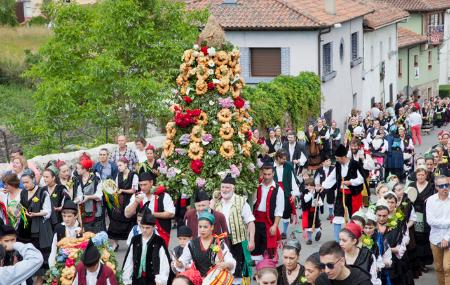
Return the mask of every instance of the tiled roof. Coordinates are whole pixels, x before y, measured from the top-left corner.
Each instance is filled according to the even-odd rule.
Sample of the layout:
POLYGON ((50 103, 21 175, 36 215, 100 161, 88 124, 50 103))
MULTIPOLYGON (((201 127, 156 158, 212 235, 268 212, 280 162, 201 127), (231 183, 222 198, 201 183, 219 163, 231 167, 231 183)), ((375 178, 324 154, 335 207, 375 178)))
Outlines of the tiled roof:
POLYGON ((380 2, 385 2, 390 4, 394 6, 411 12, 414 11, 418 12, 419 11, 426 11, 441 10, 450 8, 450 1, 448 0, 377 0, 380 2))
POLYGON ((407 18, 409 15, 409 13, 399 8, 389 5, 391 4, 370 1, 365 3, 370 7, 375 10, 373 13, 364 16, 364 26, 373 29, 377 29, 391 23, 407 18))
POLYGON ((402 48, 411 46, 427 42, 428 41, 427 37, 416 33, 408 29, 403 28, 398 26, 397 31, 397 42, 398 48, 402 48))
POLYGON ((189 9, 210 7, 210 12, 217 18, 222 27, 226 30, 241 30, 290 29, 311 29, 330 26, 336 23, 344 22, 354 18, 363 16, 373 11, 372 9, 356 0, 336 0, 336 15, 326 13, 324 5, 324 0, 237 0, 235 4, 224 4, 224 0, 185 0, 189 9))

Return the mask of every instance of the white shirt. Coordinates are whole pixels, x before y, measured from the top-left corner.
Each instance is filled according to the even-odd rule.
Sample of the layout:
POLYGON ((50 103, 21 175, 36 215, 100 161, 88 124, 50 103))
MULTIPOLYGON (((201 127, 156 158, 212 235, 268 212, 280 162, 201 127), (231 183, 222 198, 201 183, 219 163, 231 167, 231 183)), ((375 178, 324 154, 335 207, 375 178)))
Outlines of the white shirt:
MULTIPOLYGON (((84 194, 81 185, 79 185, 77 189, 77 194, 75 200, 74 198, 74 203, 79 204, 83 203, 87 201, 84 196, 84 194)), ((102 186, 102 181, 99 181, 98 185, 97 183, 97 188, 95 193, 92 195, 95 195, 101 201, 103 197, 102 186)), ((94 183, 93 181, 92 183, 94 183)))
MULTIPOLYGON (((100 264, 99 264, 96 271, 95 272, 91 272, 88 270, 86 270, 86 285, 96 285, 97 283, 97 278, 101 267, 100 264)), ((78 285, 78 275, 77 275, 74 280, 72 284, 73 285, 78 285)), ((111 284, 108 278, 106 281, 107 285, 109 285, 111 284)))
MULTIPOLYGON (((230 229, 229 217, 234 196, 232 198, 228 200, 222 199, 220 201, 222 205, 222 209, 221 211, 222 213, 225 217, 228 229, 230 229)), ((243 207, 241 212, 242 218, 245 224, 249 224, 251 222, 255 221, 255 218, 248 203, 246 202, 243 207)))
MULTIPOLYGON (((164 247, 159 248, 159 255, 160 263, 159 274, 155 274, 155 283, 166 285, 169 277, 170 270, 169 261, 166 254, 164 247)), ((123 269, 123 274, 122 276, 124 285, 132 284, 133 266, 133 245, 131 245, 129 251, 128 255, 126 258, 123 269)), ((151 237, 145 240, 142 236, 142 253, 147 246, 148 241, 154 236, 151 237)), ((151 262, 151 260, 147 260, 147 262, 151 262)))
MULTIPOLYGON (((57 242, 58 244, 57 238, 57 234, 55 233, 53 237, 53 243, 52 241, 51 252, 48 261, 50 267, 56 266, 55 265, 56 262, 55 262, 57 251, 57 242)), ((66 233, 66 237, 76 238, 77 234, 77 231, 82 229, 78 226, 78 221, 76 221, 74 226, 72 227, 70 227, 66 226, 66 233), (68 234, 70 235, 67 236, 67 233, 68 234)), ((65 225, 64 223, 61 224, 65 225)))
MULTIPOLYGON (((333 170, 326 178, 322 183, 322 187, 325 189, 329 189, 331 188, 335 185, 336 181, 336 168, 333 169, 333 170)), ((358 186, 364 183, 364 181, 363 177, 359 171, 358 169, 357 171, 357 178, 352 179, 348 180, 350 181, 352 186, 358 186)), ((348 172, 348 170, 349 162, 346 164, 341 164, 341 176, 342 178, 346 176, 348 172)))
POLYGON ((444 239, 450 242, 450 196, 444 201, 439 198, 437 193, 428 198, 426 205, 426 213, 427 221, 431 228, 430 235, 430 241, 433 245, 437 245, 439 243, 444 239))
MULTIPOLYGON (((139 178, 137 174, 133 174, 132 184, 131 189, 135 190, 136 192, 139 186, 139 178)), ((118 185, 119 181, 118 183, 118 175, 115 180, 116 185, 118 185)), ((125 190, 130 190, 128 189, 127 189, 125 190)), ((130 172, 129 174, 131 174, 130 172)))
MULTIPOLYGON (((126 242, 127 246, 130 246, 131 242, 131 240, 135 235, 135 228, 137 234, 141 234, 142 233, 139 225, 134 225, 129 234, 126 242)), ((156 230, 155 228, 155 232, 156 234, 156 230)))
POLYGON ((422 116, 417 112, 414 112, 410 113, 407 119, 408 125, 411 126, 422 125, 422 116))
MULTIPOLYGON (((163 203, 164 207, 164 211, 170 213, 175 214, 175 207, 172 199, 170 195, 166 193, 164 196, 163 203)), ((143 204, 144 204, 149 201, 150 201, 149 206, 148 204, 149 209, 153 212, 155 203, 155 195, 151 194, 149 199, 145 194, 143 200, 143 204)), ((129 207, 131 207, 135 200, 135 195, 133 195, 130 199, 130 201, 125 210, 129 207)))
POLYGON ((146 161, 147 159, 146 153, 145 149, 141 151, 137 149, 135 151, 138 161, 138 163, 142 163, 146 161))
POLYGON ((293 159, 293 155, 295 150, 296 143, 295 142, 292 144, 290 143, 288 144, 289 148, 290 161, 294 160, 293 159))
MULTIPOLYGON (((300 196, 300 193, 299 188, 295 179, 295 175, 296 174, 292 173, 291 178, 291 188, 292 186, 291 196, 300 196)), ((282 180, 283 177, 284 167, 283 165, 278 165, 280 164, 275 163, 275 167, 278 179, 282 180)))
MULTIPOLYGON (((276 187, 275 181, 272 180, 272 183, 268 186, 267 186, 263 183, 259 184, 261 185, 261 202, 260 202, 257 210, 261 212, 266 212, 266 202, 269 191, 271 187, 276 187)), ((274 212, 274 216, 277 217, 283 217, 284 207, 285 209, 284 193, 282 189, 280 188, 277 194, 276 201, 276 206, 274 212)))

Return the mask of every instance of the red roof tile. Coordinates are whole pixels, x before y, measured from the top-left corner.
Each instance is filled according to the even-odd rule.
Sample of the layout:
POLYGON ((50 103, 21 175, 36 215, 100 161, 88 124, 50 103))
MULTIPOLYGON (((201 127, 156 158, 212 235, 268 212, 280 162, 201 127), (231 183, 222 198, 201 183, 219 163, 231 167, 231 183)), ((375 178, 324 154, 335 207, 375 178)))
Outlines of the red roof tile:
POLYGON ((397 31, 397 42, 398 48, 402 48, 411 46, 427 42, 428 41, 427 37, 416 33, 408 29, 403 28, 398 26, 397 31))
POLYGON ((369 1, 365 4, 374 9, 374 13, 369 14, 364 17, 364 25, 372 29, 377 29, 382 27, 388 24, 399 21, 408 17, 409 13, 401 9, 386 3, 376 2, 369 1))
POLYGON ((450 1, 448 0, 377 0, 380 2, 384 2, 390 4, 394 6, 411 12, 414 11, 418 12, 419 11, 426 11, 441 10, 450 8, 450 1))

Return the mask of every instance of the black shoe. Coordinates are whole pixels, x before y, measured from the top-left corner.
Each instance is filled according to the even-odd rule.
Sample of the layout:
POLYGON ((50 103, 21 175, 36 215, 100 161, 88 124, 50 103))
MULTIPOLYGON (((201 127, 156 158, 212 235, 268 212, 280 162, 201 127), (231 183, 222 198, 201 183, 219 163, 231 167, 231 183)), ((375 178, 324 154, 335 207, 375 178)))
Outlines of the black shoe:
POLYGON ((287 239, 287 235, 284 233, 283 232, 281 236, 283 240, 286 239, 287 239))
POLYGON ((308 240, 306 243, 307 245, 311 245, 312 244, 312 240, 308 240))
POLYGON ((321 231, 318 231, 315 236, 315 241, 319 241, 321 237, 321 231))

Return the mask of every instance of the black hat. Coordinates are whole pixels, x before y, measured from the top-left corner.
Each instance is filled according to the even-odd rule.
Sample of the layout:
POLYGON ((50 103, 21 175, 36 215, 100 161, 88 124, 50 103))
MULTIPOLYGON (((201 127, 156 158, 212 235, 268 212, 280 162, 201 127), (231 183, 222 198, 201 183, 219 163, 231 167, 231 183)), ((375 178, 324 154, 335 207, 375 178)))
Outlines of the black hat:
POLYGON ((347 156, 347 151, 346 147, 342 144, 340 144, 337 148, 335 152, 335 156, 338 157, 343 157, 347 156))
POLYGON ((78 208, 76 204, 71 200, 70 199, 66 199, 63 205, 62 210, 72 210, 76 212, 76 213, 78 212, 78 208))
POLYGON ((210 198, 207 192, 203 191, 204 190, 201 190, 197 191, 197 192, 195 196, 195 203, 205 201, 209 201, 210 199, 210 198))
POLYGON ((139 175, 139 181, 151 181, 155 182, 156 178, 156 176, 152 173, 148 172, 144 172, 139 175))
POLYGON ((98 250, 91 240, 89 240, 89 242, 87 246, 81 259, 81 260, 86 267, 89 267, 94 265, 98 263, 100 259, 100 254, 98 250))
POLYGON ((17 235, 16 231, 15 230, 12 226, 3 224, 1 224, 0 227, 0 238, 9 235, 17 235))
POLYGON ((192 230, 188 227, 184 225, 181 225, 177 230, 177 237, 192 237, 193 235, 192 230))
POLYGON ((226 184, 230 184, 235 185, 235 178, 233 178, 229 173, 222 181, 221 183, 226 184))
POLYGON ((141 218, 141 224, 144 225, 148 225, 153 226, 156 224, 156 220, 152 212, 148 207, 149 206, 146 206, 142 208, 144 208, 142 220, 141 218))
POLYGON ((322 159, 322 163, 323 162, 330 159, 330 156, 326 155, 328 154, 325 154, 322 159))

